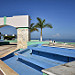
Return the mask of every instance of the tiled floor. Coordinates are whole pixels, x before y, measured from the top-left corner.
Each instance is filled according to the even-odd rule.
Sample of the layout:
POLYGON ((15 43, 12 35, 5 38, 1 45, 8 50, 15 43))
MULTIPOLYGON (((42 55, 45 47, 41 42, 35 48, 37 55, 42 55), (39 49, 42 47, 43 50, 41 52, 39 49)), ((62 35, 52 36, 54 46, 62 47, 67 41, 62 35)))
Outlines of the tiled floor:
POLYGON ((0 57, 1 57, 6 54, 6 53, 11 52, 11 51, 16 49, 17 45, 11 44, 13 45, 4 45, 0 46, 0 57))

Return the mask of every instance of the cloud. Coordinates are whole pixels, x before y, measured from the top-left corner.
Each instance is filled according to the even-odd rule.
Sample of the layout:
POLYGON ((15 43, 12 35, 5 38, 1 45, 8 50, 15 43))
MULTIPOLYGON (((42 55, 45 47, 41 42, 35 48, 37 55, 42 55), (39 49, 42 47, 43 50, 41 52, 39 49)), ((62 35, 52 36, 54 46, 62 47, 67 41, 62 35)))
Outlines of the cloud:
POLYGON ((51 36, 54 37, 60 37, 60 34, 58 33, 54 35, 51 36))

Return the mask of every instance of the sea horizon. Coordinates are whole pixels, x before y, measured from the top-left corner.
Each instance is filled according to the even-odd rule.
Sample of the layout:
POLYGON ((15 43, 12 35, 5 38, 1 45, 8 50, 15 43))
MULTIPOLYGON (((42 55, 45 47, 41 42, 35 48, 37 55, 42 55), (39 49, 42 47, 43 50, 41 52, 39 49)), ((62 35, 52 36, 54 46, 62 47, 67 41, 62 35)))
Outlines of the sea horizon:
MULTIPOLYGON (((53 40, 51 41, 55 40, 57 42, 75 42, 75 39, 55 39, 51 38, 53 39, 49 38, 43 38, 43 41, 46 41, 53 40)), ((40 38, 31 38, 31 40, 40 40, 40 38)))

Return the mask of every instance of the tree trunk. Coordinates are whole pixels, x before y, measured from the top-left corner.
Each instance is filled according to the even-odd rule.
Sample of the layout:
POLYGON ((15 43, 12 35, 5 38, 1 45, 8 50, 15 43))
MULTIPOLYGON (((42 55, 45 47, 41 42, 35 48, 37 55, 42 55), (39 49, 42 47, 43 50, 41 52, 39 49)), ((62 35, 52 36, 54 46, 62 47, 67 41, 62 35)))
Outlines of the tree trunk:
POLYGON ((42 41, 42 29, 41 27, 41 32, 40 41, 42 41))

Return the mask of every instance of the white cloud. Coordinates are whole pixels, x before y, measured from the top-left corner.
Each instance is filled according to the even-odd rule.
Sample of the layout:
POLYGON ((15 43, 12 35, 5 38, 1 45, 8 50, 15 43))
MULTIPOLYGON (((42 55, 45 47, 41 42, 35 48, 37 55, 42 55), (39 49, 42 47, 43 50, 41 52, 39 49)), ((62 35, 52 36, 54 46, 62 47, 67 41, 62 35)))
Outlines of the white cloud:
POLYGON ((51 36, 53 37, 60 37, 60 34, 58 33, 53 35, 51 36))

